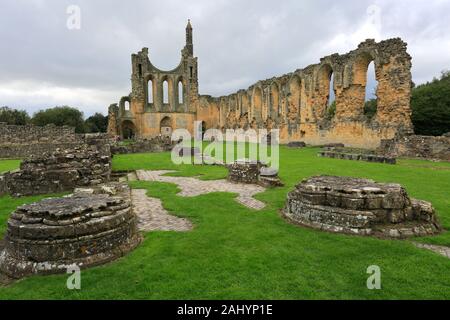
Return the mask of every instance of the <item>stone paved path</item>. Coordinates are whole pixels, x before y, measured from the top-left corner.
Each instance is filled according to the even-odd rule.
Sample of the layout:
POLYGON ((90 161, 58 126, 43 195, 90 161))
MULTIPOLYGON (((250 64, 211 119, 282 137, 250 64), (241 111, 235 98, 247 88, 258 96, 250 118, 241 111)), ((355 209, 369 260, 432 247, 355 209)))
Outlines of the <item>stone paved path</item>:
POLYGON ((430 250, 437 253, 442 255, 450 259, 450 247, 440 246, 427 244, 417 243, 415 241, 414 245, 419 248, 430 250))
POLYGON ((136 172, 138 180, 149 181, 153 181, 173 183, 178 185, 181 191, 178 195, 185 197, 191 197, 214 192, 224 192, 237 193, 238 195, 236 201, 249 208, 257 210, 261 210, 265 207, 265 203, 262 202, 253 198, 255 194, 265 191, 265 188, 257 185, 247 184, 240 184, 228 182, 227 180, 219 180, 205 181, 190 177, 178 177, 164 176, 164 174, 175 171, 163 170, 155 171, 139 170, 136 172))
POLYGON ((132 189, 132 197, 133 209, 138 218, 138 227, 140 231, 188 231, 192 229, 192 224, 189 220, 171 215, 163 207, 160 199, 150 197, 146 196, 147 190, 137 189, 132 189))

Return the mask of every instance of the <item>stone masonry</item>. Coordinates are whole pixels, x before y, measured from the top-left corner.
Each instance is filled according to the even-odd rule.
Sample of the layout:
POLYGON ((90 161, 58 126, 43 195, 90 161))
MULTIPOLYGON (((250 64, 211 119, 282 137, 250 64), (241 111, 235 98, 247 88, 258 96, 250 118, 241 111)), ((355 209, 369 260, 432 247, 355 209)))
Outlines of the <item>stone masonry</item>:
POLYGON ((111 156, 108 145, 104 146, 89 145, 85 144, 71 149, 62 150, 58 149, 53 152, 31 157, 22 162, 19 170, 5 174, 6 185, 9 192, 15 196, 20 196, 40 194, 46 194, 72 190, 78 186, 87 186, 100 184, 109 181, 111 172, 111 156))
POLYGON ((323 157, 339 159, 359 161, 374 162, 379 163, 392 164, 396 164, 396 158, 390 156, 382 155, 362 149, 341 148, 337 147, 326 147, 318 153, 318 156, 323 157))
POLYGON ((383 140, 378 151, 389 156, 400 157, 423 158, 450 161, 450 134, 436 137, 430 136, 420 136, 414 135, 388 140, 383 140))
POLYGON ((359 45, 356 49, 345 54, 334 54, 324 57, 317 63, 281 76, 261 81, 227 96, 215 97, 198 94, 198 61, 194 54, 192 25, 189 21, 186 30, 186 44, 181 53, 181 63, 170 71, 159 70, 150 62, 148 47, 132 55, 131 94, 121 98, 119 103, 111 105, 109 109, 110 120, 108 132, 113 136, 145 138, 171 134, 174 129, 186 129, 193 135, 195 121, 201 122, 202 131, 209 129, 280 129, 280 142, 302 141, 312 145, 322 145, 330 143, 343 143, 347 146, 373 149, 379 146, 381 140, 412 134, 410 101, 411 87, 411 57, 407 52, 407 44, 398 38, 377 42, 369 39, 359 45), (368 118, 364 113, 365 96, 367 81, 367 70, 370 62, 374 63, 377 85, 377 110, 374 118, 368 118), (336 112, 332 118, 326 116, 330 99, 330 89, 335 92, 336 112))
POLYGON ((292 222, 318 229, 332 232, 393 238, 404 238, 418 236, 432 235, 440 232, 441 228, 431 204, 427 202, 409 198, 404 188, 397 184, 385 184, 377 183, 371 180, 344 177, 322 176, 316 176, 302 181, 288 196, 284 214, 292 222))
POLYGON ((98 190, 82 190, 68 197, 46 199, 36 203, 21 206, 14 211, 9 219, 4 249, 0 253, 0 272, 12 278, 19 278, 32 274, 41 274, 65 272, 69 266, 74 265, 84 268, 108 262, 122 256, 137 246, 141 239, 137 231, 136 222, 136 217, 132 210, 129 187, 125 184, 108 185, 98 190))
POLYGON ((49 125, 43 127, 31 125, 8 125, 4 123, 0 123, 0 158, 12 158, 19 159, 46 152, 51 152, 59 148, 62 149, 71 148, 76 146, 83 142, 84 135, 76 134, 74 127, 49 125))

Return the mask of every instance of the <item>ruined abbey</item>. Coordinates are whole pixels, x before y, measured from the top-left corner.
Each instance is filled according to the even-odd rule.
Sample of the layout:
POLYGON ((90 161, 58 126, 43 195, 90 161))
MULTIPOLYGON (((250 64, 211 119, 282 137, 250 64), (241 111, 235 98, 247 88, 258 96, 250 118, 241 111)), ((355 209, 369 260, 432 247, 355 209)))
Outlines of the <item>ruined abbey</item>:
POLYGON ((226 96, 214 97, 199 94, 198 75, 198 59, 194 56, 192 27, 189 21, 186 30, 186 44, 181 53, 181 62, 175 69, 168 71, 159 70, 150 62, 148 49, 144 48, 132 57, 131 93, 121 98, 119 103, 109 106, 109 134, 123 138, 145 139, 161 135, 169 135, 174 129, 183 128, 193 132, 195 121, 201 121, 203 130, 213 128, 222 130, 231 129, 259 129, 280 129, 280 142, 301 141, 313 145, 321 145, 331 143, 343 143, 349 147, 378 148, 383 140, 396 138, 413 133, 410 105, 411 83, 411 59, 405 42, 398 38, 377 42, 368 39, 348 54, 333 54, 320 59, 320 63, 281 76, 259 81, 248 88, 226 96), (377 85, 377 110, 373 117, 366 116, 364 112, 368 65, 374 62, 377 85), (332 115, 327 110, 330 104, 330 86, 334 91, 336 108, 332 115))

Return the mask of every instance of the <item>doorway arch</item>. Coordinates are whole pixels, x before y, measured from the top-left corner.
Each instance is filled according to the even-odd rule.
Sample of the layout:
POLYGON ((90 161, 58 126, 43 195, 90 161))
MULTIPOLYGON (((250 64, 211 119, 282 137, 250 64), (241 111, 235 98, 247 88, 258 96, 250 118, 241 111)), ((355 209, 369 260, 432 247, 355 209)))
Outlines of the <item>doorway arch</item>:
POLYGON ((166 116, 162 118, 160 122, 160 132, 162 136, 171 136, 172 132, 172 122, 170 117, 168 116, 166 116))
POLYGON ((134 139, 136 133, 136 129, 134 124, 133 122, 129 120, 126 120, 122 122, 122 138, 125 139, 134 139))

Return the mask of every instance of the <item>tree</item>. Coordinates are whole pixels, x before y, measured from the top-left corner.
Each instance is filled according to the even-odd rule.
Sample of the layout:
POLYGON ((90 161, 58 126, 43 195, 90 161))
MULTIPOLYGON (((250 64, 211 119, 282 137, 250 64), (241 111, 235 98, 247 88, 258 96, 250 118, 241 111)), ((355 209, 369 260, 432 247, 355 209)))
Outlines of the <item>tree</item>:
POLYGON ((75 127, 75 131, 78 133, 85 133, 85 125, 83 117, 83 113, 77 109, 67 106, 56 106, 58 107, 50 108, 45 110, 41 110, 34 114, 32 119, 32 123, 39 126, 44 126, 49 124, 53 124, 59 126, 67 125, 68 126, 75 127))
POLYGON ((443 71, 440 79, 435 78, 432 82, 428 82, 424 84, 419 85, 412 90, 411 104, 412 112, 412 121, 415 129, 415 133, 419 135, 441 135, 450 131, 450 71, 443 71))
POLYGON ((30 122, 30 118, 28 114, 25 110, 22 110, 12 109, 6 106, 0 108, 0 122, 2 122, 6 123, 10 125, 24 125, 29 123, 30 122))
POLYGON ((86 119, 85 124, 86 133, 87 132, 92 133, 103 132, 103 133, 107 131, 108 121, 108 117, 103 115, 100 113, 95 113, 94 115, 86 119))
POLYGON ((336 101, 333 101, 328 107, 326 111, 325 119, 330 120, 335 116, 336 110, 336 101))
POLYGON ((364 115, 366 115, 368 119, 372 119, 375 115, 377 111, 377 99, 373 99, 366 101, 364 107, 364 115))

